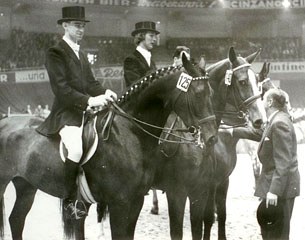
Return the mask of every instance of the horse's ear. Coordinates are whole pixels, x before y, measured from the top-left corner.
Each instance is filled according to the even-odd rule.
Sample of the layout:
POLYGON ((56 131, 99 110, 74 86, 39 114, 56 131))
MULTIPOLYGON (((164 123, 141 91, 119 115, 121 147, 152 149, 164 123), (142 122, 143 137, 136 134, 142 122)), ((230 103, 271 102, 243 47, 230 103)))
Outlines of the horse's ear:
POLYGON ((271 63, 269 61, 267 64, 266 70, 267 74, 270 72, 270 67, 271 63))
POLYGON ((234 48, 235 47, 230 47, 228 55, 229 59, 231 63, 235 62, 237 59, 236 54, 234 48))
POLYGON ((182 53, 182 60, 183 66, 189 75, 193 76, 191 77, 196 77, 201 75, 199 69, 194 66, 190 60, 189 61, 185 54, 186 53, 182 53))
POLYGON ((258 76, 257 81, 258 82, 262 82, 265 78, 266 74, 267 64, 268 63, 264 62, 262 67, 260 71, 257 75, 258 76))
POLYGON ((260 82, 261 82, 267 77, 268 73, 267 67, 268 65, 265 61, 264 63, 261 70, 259 74, 260 76, 260 82))
POLYGON ((264 73, 264 78, 267 78, 268 75, 270 70, 270 62, 268 63, 265 62, 264 65, 264 70, 263 75, 264 73))
POLYGON ((182 60, 183 66, 188 72, 188 69, 191 69, 192 65, 191 63, 187 58, 184 52, 182 52, 182 60))
POLYGON ((248 63, 252 63, 258 55, 258 53, 259 55, 261 51, 261 47, 259 50, 250 55, 245 58, 246 59, 248 63))
POLYGON ((206 62, 203 55, 201 55, 200 58, 198 65, 201 70, 205 70, 206 64, 206 62))

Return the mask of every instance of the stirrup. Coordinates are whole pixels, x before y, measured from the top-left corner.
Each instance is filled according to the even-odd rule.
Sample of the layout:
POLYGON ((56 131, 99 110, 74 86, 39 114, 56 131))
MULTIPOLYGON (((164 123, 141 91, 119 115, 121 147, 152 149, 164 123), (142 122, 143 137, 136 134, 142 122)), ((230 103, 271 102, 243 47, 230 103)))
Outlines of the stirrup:
POLYGON ((87 216, 87 209, 83 201, 77 200, 75 202, 71 202, 64 207, 65 210, 68 218, 78 220, 83 218, 87 216))

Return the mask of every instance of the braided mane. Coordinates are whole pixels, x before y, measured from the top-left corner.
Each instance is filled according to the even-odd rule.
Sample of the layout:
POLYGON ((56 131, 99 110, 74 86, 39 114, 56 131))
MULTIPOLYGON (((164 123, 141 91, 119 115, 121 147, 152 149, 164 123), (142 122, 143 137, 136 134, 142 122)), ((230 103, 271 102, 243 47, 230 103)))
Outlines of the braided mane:
POLYGON ((143 90, 147 88, 149 86, 156 80, 157 80, 161 77, 166 76, 164 75, 169 75, 178 71, 183 67, 181 66, 176 67, 172 66, 168 66, 170 67, 159 69, 149 75, 145 76, 137 81, 131 85, 127 91, 117 100, 118 104, 121 105, 131 99, 134 95, 139 93, 143 90))

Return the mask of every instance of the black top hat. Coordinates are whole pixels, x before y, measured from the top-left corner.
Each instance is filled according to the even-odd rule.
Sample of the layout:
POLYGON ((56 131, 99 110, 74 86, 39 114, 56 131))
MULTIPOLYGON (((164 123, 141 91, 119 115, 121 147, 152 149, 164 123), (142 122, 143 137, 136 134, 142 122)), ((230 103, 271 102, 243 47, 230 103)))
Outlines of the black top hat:
POLYGON ((90 22, 90 21, 85 19, 85 8, 81 6, 71 6, 67 7, 63 7, 62 10, 62 19, 60 19, 56 22, 59 24, 61 24, 64 22, 73 21, 77 21, 90 22))
POLYGON ((156 24, 153 22, 149 21, 145 21, 143 22, 139 22, 135 24, 135 30, 130 34, 133 36, 135 36, 137 33, 149 31, 153 32, 157 34, 161 33, 160 32, 156 30, 156 24))
POLYGON ((284 214, 283 209, 283 205, 281 201, 278 201, 278 202, 277 206, 272 205, 268 205, 268 209, 266 206, 266 200, 263 200, 259 205, 257 211, 257 220, 259 224, 262 229, 269 230, 277 228, 282 222, 284 214))

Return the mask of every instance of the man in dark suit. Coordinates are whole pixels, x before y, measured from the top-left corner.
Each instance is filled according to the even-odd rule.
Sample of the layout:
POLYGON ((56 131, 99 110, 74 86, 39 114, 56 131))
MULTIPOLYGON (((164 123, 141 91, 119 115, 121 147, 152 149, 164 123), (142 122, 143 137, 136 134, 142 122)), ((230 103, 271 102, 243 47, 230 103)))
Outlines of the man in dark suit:
POLYGON ((126 87, 128 87, 134 82, 138 80, 151 72, 153 72, 156 70, 156 66, 155 62, 151 59, 151 51, 157 42, 157 36, 160 32, 156 30, 156 25, 154 22, 146 21, 144 22, 139 22, 135 24, 135 29, 132 33, 134 40, 135 45, 137 46, 135 51, 129 56, 124 60, 124 75, 126 87))
POLYGON ((65 161, 65 183, 66 195, 64 201, 65 208, 68 214, 72 218, 79 218, 85 216, 86 212, 76 208, 74 202, 77 190, 76 181, 78 170, 78 164, 82 156, 82 135, 84 112, 88 109, 94 107, 106 107, 109 102, 113 102, 117 97, 115 93, 110 90, 104 89, 98 81, 96 81, 93 75, 87 58, 79 48, 79 42, 83 39, 85 24, 90 21, 85 19, 85 11, 84 7, 78 6, 71 6, 62 8, 62 19, 58 20, 58 24, 61 24, 65 32, 62 40, 57 44, 49 49, 46 54, 46 68, 49 76, 51 87, 55 97, 51 111, 49 115, 46 119, 36 130, 43 135, 50 137, 55 136, 59 134, 68 152, 68 155, 65 161))
POLYGON ((252 129, 236 128, 233 132, 233 137, 246 138, 260 141, 258 149, 258 157, 262 164, 262 171, 256 188, 255 195, 266 201, 266 207, 272 205, 277 206, 280 200, 281 204, 277 207, 281 207, 283 212, 283 218, 280 225, 278 223, 276 228, 266 228, 266 226, 261 226, 261 230, 263 239, 274 239, 289 240, 290 221, 294 204, 295 197, 300 195, 300 177, 298 168, 297 151, 297 142, 294 127, 290 116, 286 110, 286 103, 285 92, 277 88, 267 90, 264 96, 264 104, 268 119, 266 127, 262 135, 252 129))

